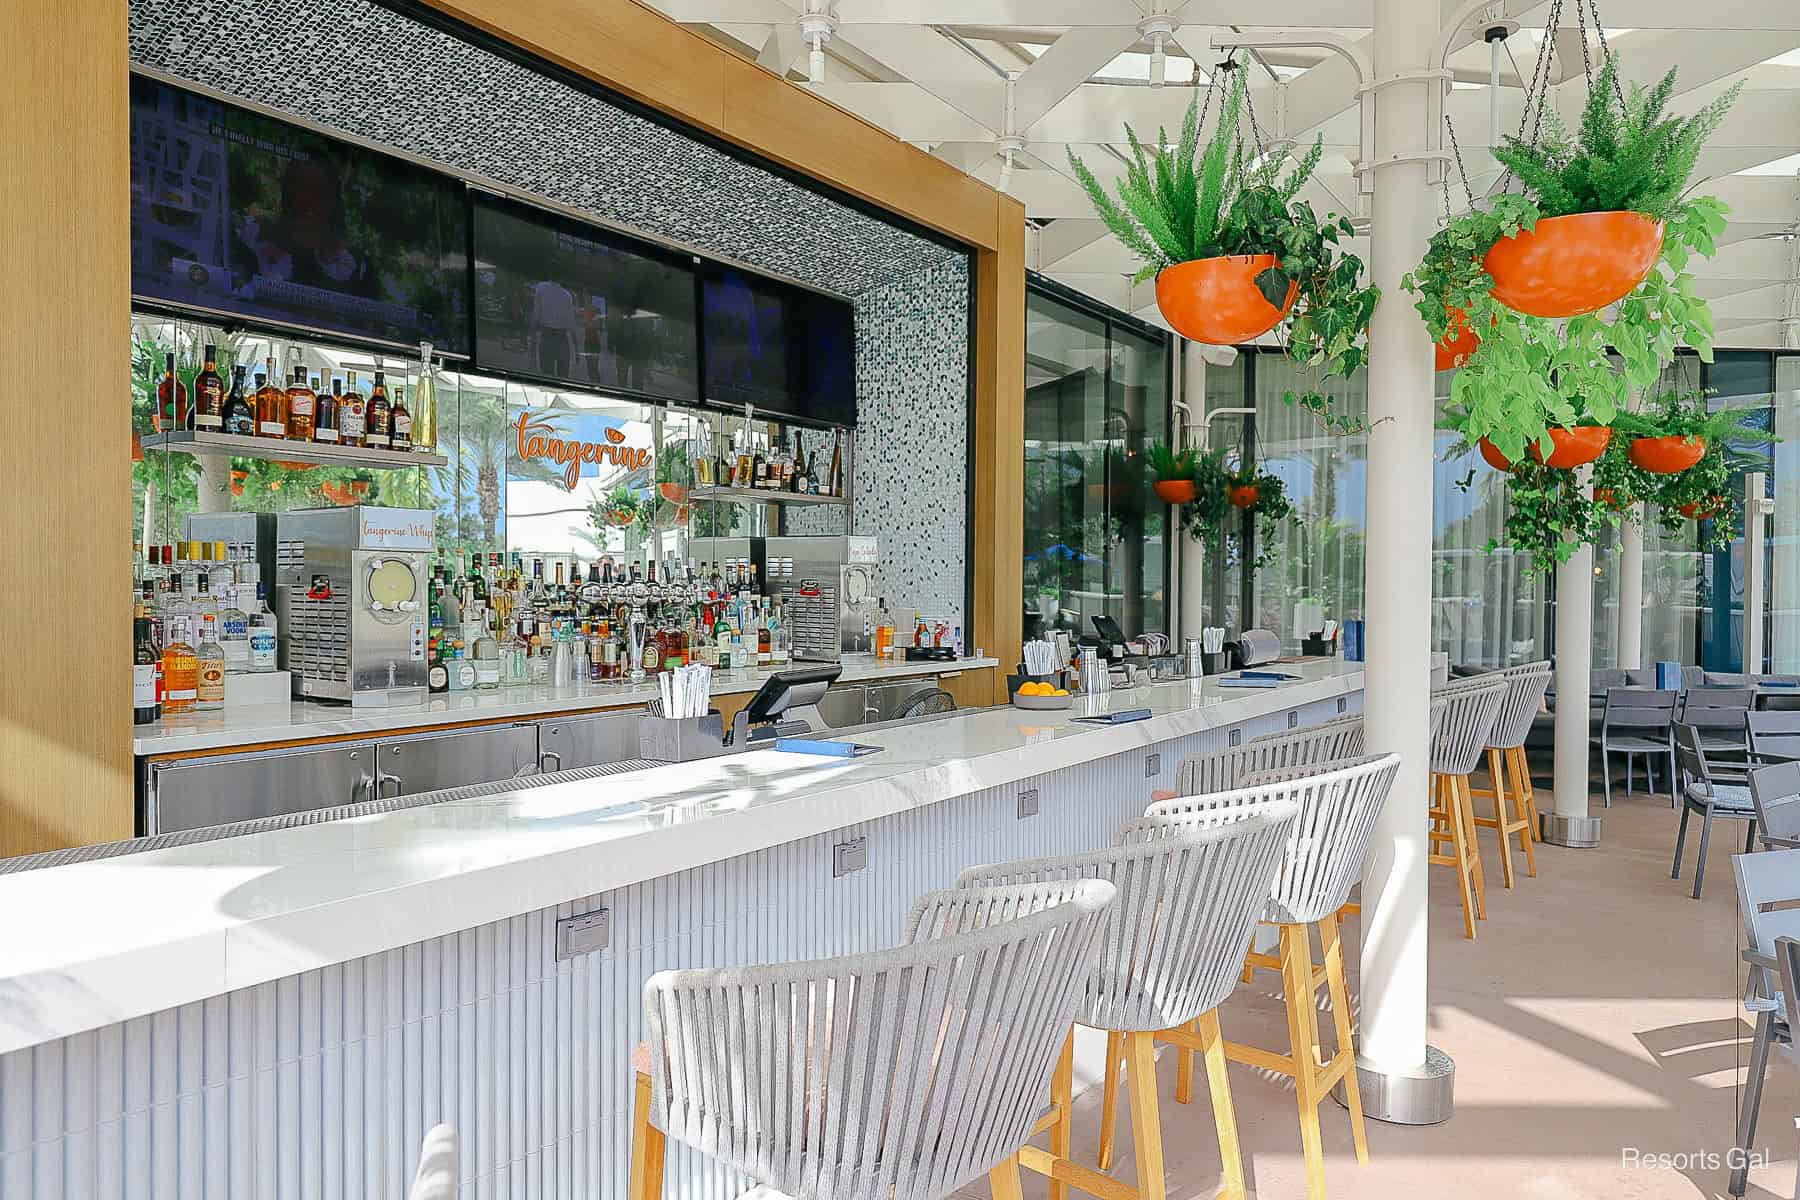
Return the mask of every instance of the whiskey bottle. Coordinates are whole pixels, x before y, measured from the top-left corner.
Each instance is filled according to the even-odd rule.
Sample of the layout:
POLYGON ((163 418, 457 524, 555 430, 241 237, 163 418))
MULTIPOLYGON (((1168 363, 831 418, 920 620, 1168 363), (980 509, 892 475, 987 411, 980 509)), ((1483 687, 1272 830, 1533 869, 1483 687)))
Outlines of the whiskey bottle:
MULTIPOLYGON (((255 432, 255 419, 245 392, 245 366, 239 365, 234 367, 230 392, 225 402, 222 418, 223 433, 241 436, 253 436, 255 432)), ((257 380, 263 379, 259 372, 257 380)))
POLYGON ((840 498, 843 494, 843 467, 842 462, 841 429, 833 429, 833 448, 829 474, 825 494, 840 498))
POLYGON ((225 385, 217 370, 216 357, 216 346, 209 344, 204 347, 203 368, 195 378, 193 387, 194 399, 192 426, 198 432, 218 432, 222 431, 226 394, 225 385))
POLYGON ((165 686, 164 715, 185 714, 194 707, 197 697, 197 662, 193 648, 188 641, 187 620, 184 616, 170 617, 170 631, 163 650, 163 669, 165 686))
POLYGON ((398 451, 410 451, 412 447, 413 419, 405 403, 405 387, 401 383, 394 386, 391 416, 391 449, 398 451))
POLYGON ((338 426, 341 443, 346 446, 363 447, 366 424, 366 412, 364 399, 358 390, 355 371, 347 370, 344 391, 338 405, 338 426))
POLYGON ((176 373, 176 355, 172 352, 167 354, 165 372, 158 386, 158 401, 154 424, 157 432, 168 432, 187 428, 189 415, 187 387, 181 383, 176 373))
POLYGON ((793 433, 795 453, 794 473, 791 490, 797 494, 806 494, 808 490, 807 464, 799 431, 796 429, 793 433))
POLYGON ((340 442, 339 415, 342 401, 340 380, 333 378, 331 382, 331 389, 329 393, 322 390, 322 381, 314 379, 313 389, 317 395, 317 409, 315 417, 314 440, 323 443, 336 444, 340 442))
POLYGON ((262 436, 277 438, 285 438, 287 434, 287 415, 288 399, 276 373, 274 356, 269 356, 265 362, 265 372, 257 376, 257 389, 255 395, 256 417, 256 433, 262 436))
POLYGON ((287 394, 287 413, 286 434, 287 440, 304 441, 313 441, 317 400, 314 389, 308 386, 307 375, 304 366, 294 366, 293 378, 287 394))
POLYGON ((160 715, 160 705, 158 701, 158 656, 151 636, 151 624, 145 603, 140 599, 134 607, 133 632, 134 643, 133 684, 134 724, 143 725, 156 721, 160 715))
POLYGON ((386 392, 384 372, 378 371, 374 373, 372 390, 366 406, 366 426, 364 440, 365 446, 378 449, 389 449, 391 436, 391 403, 386 392))

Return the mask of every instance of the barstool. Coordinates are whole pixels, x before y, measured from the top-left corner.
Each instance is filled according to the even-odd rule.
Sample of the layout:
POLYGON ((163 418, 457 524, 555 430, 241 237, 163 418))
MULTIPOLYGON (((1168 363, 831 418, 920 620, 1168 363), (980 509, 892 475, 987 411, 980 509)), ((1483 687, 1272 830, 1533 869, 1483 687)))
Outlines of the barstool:
MULTIPOLYGON (((1291 1046, 1286 1054, 1231 1042, 1223 1048, 1227 1059, 1294 1078, 1310 1198, 1320 1200, 1326 1192, 1319 1109, 1338 1081, 1343 1081, 1357 1160, 1366 1165, 1368 1153, 1355 1058, 1351 1010, 1339 931, 1339 913, 1360 875, 1373 828, 1386 802, 1401 757, 1389 754, 1276 772, 1281 776, 1238 791, 1153 803, 1143 821, 1126 826, 1126 839, 1158 835, 1172 822, 1205 825, 1228 819, 1247 803, 1265 803, 1271 795, 1294 801, 1299 807, 1262 918, 1280 927, 1280 969, 1291 1046), (1337 1045, 1329 1062, 1322 1059, 1315 998, 1318 987, 1327 986, 1337 1045), (1323 971, 1313 971, 1308 927, 1317 927, 1323 952, 1323 971)), ((1177 1100, 1186 1103, 1192 1058, 1185 1054, 1179 1064, 1177 1100)))
POLYGON ((1453 866, 1457 873, 1467 939, 1476 938, 1476 919, 1485 919, 1485 884, 1472 808, 1469 778, 1491 738, 1494 724, 1511 686, 1507 679, 1493 675, 1481 675, 1433 689, 1432 698, 1445 704, 1431 743, 1431 788, 1434 802, 1427 815, 1433 824, 1428 836, 1435 851, 1428 856, 1429 864, 1453 866), (1435 848, 1446 843, 1452 853, 1438 853, 1435 848))
POLYGON ((1361 715, 1351 714, 1296 730, 1260 735, 1237 747, 1187 756, 1177 766, 1176 784, 1179 796, 1194 796, 1243 788, 1247 776, 1255 772, 1357 757, 1363 753, 1364 729, 1361 715))
POLYGON ((935 1200, 986 1174, 996 1200, 1019 1200, 1018 1151, 1032 1131, 1071 1021, 1095 965, 1099 931, 1116 889, 1102 880, 1072 879, 1019 887, 938 891, 917 902, 899 948, 807 962, 656 973, 644 986, 648 1070, 637 1075, 630 1191, 633 1200, 660 1196, 667 1137, 672 1137, 787 1195, 852 1200, 935 1200))
POLYGON ((1499 837, 1504 887, 1512 889, 1515 878, 1509 838, 1517 832, 1526 858, 1528 876, 1535 878, 1535 840, 1538 816, 1524 744, 1554 675, 1549 661, 1541 661, 1492 672, 1510 682, 1485 750, 1492 788, 1470 790, 1471 796, 1493 797, 1495 809, 1493 818, 1474 816, 1476 826, 1496 829, 1499 837), (1508 816, 1509 802, 1514 811, 1508 816))
POLYGON ((1019 1151, 1019 1164, 1049 1177, 1052 1197, 1064 1196, 1068 1185, 1107 1200, 1164 1200, 1166 1193, 1154 1060, 1157 1040, 1200 1052, 1205 1058, 1225 1182, 1224 1197, 1243 1197, 1245 1184, 1216 1008, 1233 990, 1238 965, 1299 808, 1293 802, 1280 800, 1243 806, 1241 819, 1198 830, 1189 823, 1172 823, 1137 842, 1088 853, 970 868, 959 877, 963 886, 1102 878, 1116 885, 1119 898, 1106 915, 1100 938, 1101 951, 1073 1022, 1108 1032, 1108 1059, 1125 1053, 1137 1172, 1136 1189, 1071 1159, 1073 1027, 1051 1085, 1050 1106, 1035 1130, 1050 1133, 1049 1150, 1026 1146, 1019 1151))

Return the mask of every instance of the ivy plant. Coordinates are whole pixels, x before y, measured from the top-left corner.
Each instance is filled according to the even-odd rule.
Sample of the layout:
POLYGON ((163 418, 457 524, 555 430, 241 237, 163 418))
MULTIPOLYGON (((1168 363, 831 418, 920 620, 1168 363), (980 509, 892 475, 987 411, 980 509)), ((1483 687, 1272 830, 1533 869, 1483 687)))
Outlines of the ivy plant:
POLYGON ((1718 550, 1728 547, 1738 534, 1740 506, 1732 494, 1729 455, 1723 437, 1710 441, 1699 463, 1685 471, 1658 477, 1659 486, 1651 498, 1656 506, 1658 524, 1669 534, 1680 534, 1689 520, 1699 521, 1699 549, 1718 550), (1680 511, 1688 505, 1699 515, 1692 517, 1680 511))
MULTIPOLYGON (((1593 488, 1583 484, 1579 471, 1546 467, 1528 458, 1515 462, 1506 480, 1508 508, 1503 530, 1505 544, 1531 555, 1524 572, 1528 575, 1542 575, 1569 559, 1585 544, 1593 543, 1603 528, 1620 524, 1622 513, 1595 499, 1593 488)), ((1498 547, 1501 539, 1492 539, 1486 549, 1491 552, 1498 547)))
POLYGON ((1234 468, 1227 465, 1224 450, 1215 450, 1197 456, 1195 500, 1183 506, 1182 517, 1190 535, 1215 551, 1239 557, 1247 570, 1258 570, 1275 561, 1274 544, 1281 522, 1290 518, 1294 510, 1279 476, 1248 463, 1234 468), (1243 557, 1244 513, 1253 513, 1257 522, 1256 557, 1243 557), (1244 486, 1256 486, 1258 493, 1257 502, 1248 509, 1237 508, 1230 500, 1231 489, 1244 486))
MULTIPOLYGON (((1216 126, 1203 148, 1199 142, 1201 89, 1194 89, 1178 139, 1171 144, 1162 129, 1154 146, 1146 147, 1127 124, 1126 135, 1131 155, 1114 197, 1072 150, 1068 161, 1106 229, 1142 261, 1133 282, 1149 279, 1168 266, 1192 260, 1233 255, 1274 254, 1279 262, 1255 276, 1255 285, 1271 305, 1282 306, 1292 285, 1297 297, 1287 319, 1287 354, 1295 363, 1316 369, 1320 377, 1348 377, 1366 363, 1366 332, 1380 293, 1364 282, 1361 258, 1342 249, 1355 230, 1349 219, 1331 213, 1322 218, 1297 194, 1315 170, 1324 149, 1319 139, 1283 177, 1283 156, 1246 147, 1239 121, 1246 104, 1246 71, 1231 70, 1216 126)), ((1289 392, 1286 399, 1310 410, 1330 428, 1353 429, 1357 422, 1333 412, 1328 396, 1315 389, 1305 393, 1289 392)))

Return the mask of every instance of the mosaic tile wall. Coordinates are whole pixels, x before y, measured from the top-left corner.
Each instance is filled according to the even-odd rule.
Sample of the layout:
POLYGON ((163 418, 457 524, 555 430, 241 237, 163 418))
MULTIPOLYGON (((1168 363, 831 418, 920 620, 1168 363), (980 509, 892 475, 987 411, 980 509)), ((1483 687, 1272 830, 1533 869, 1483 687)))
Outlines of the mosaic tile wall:
MULTIPOLYGON (((861 461, 855 475, 856 531, 882 537, 889 603, 961 620, 965 533, 968 274, 963 254, 829 199, 642 117, 366 0, 131 0, 130 44, 133 61, 581 209, 597 216, 854 297, 857 317, 861 461)), ((789 529, 810 532, 797 513, 789 529)))

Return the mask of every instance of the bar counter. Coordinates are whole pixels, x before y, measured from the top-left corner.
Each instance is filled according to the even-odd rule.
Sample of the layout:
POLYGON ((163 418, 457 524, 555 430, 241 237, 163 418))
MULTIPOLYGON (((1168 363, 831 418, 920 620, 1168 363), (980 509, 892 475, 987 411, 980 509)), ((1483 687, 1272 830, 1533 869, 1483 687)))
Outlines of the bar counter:
MULTIPOLYGON (((640 1036, 643 980, 661 967, 806 958, 890 946, 911 899, 975 863, 1093 848, 1173 780, 1180 757, 1360 709, 1361 665, 1322 661, 1283 667, 1301 678, 1272 689, 1223 690, 1210 678, 1077 697, 1070 711, 974 710, 840 736, 881 750, 865 758, 833 759, 769 750, 495 794, 0 877, 0 1019, 0 1093, 23 1124, 0 1121, 0 1151, 44 1155, 59 1174, 90 1155, 150 1156, 144 1170, 226 1157, 219 1195, 286 1192, 291 1177, 326 1180, 323 1195, 401 1195, 420 1134, 439 1119, 462 1130, 469 1194, 622 1196, 629 1133, 629 1050, 640 1036), (585 953, 557 955, 557 921, 605 911, 608 933, 585 953), (1075 718, 1144 707, 1150 718, 1111 727, 1075 718)), ((677 1193, 732 1196, 729 1177, 675 1150, 669 1165, 677 1193)))

